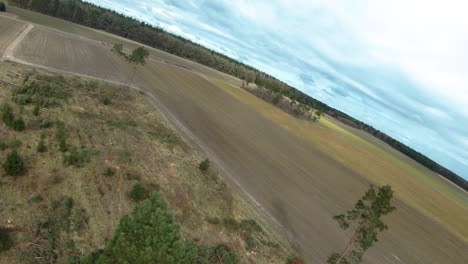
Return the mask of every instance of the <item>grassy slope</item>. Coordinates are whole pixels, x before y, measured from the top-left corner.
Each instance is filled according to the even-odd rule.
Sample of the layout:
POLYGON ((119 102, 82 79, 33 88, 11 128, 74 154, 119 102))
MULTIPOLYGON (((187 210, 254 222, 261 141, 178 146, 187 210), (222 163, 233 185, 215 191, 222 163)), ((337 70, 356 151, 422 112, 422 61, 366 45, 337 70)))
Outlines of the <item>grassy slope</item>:
POLYGON ((399 198, 418 209, 426 215, 434 219, 463 240, 468 242, 468 230, 464 227, 468 216, 468 197, 467 193, 457 188, 452 184, 445 181, 440 181, 438 177, 428 170, 409 164, 401 153, 393 153, 383 147, 371 142, 369 138, 358 136, 327 118, 322 119, 320 127, 314 127, 315 125, 305 121, 295 119, 271 106, 255 98, 250 99, 246 92, 241 89, 216 80, 212 81, 241 100, 249 102, 254 108, 292 133, 299 136, 370 180, 379 184, 391 184, 395 189, 399 198))
MULTIPOLYGON (((183 237, 193 239, 204 245, 226 244, 236 252, 242 263, 283 263, 293 252, 285 241, 280 240, 255 209, 234 190, 227 186, 214 170, 203 174, 196 168, 202 157, 174 131, 165 118, 149 99, 136 92, 120 92, 120 96, 115 95, 115 86, 99 82, 97 88, 88 88, 85 79, 67 76, 67 89, 73 96, 56 108, 42 108, 39 117, 49 121, 62 120, 66 125, 67 143, 80 149, 91 149, 97 153, 83 168, 67 167, 62 162, 63 153, 58 150, 55 128, 34 129, 29 127, 24 132, 17 132, 5 127, 0 132, 2 141, 8 143, 15 139, 23 142, 17 149, 26 161, 27 174, 16 179, 6 176, 0 177, 2 198, 0 221, 12 220, 13 224, 26 230, 34 230, 37 223, 47 218, 52 202, 63 196, 71 197, 75 203, 75 208, 83 209, 89 220, 86 227, 60 236, 60 244, 72 239, 76 246, 76 254, 84 254, 103 246, 112 233, 120 218, 129 212, 135 203, 126 197, 134 183, 141 182, 150 190, 158 190, 168 201, 177 221, 181 223, 183 237), (222 219, 233 219, 238 220, 254 218, 263 226, 264 233, 256 235, 260 247, 252 253, 244 250, 245 244, 235 224, 224 224, 222 219), (43 131, 48 151, 44 153, 36 153, 36 146, 43 131), (115 170, 115 175, 106 176, 104 171, 109 167, 115 170), (112 98, 112 105, 104 105, 101 100, 106 97, 112 98)), ((11 88, 1 87, 0 103, 9 102, 14 108, 15 116, 22 116, 28 125, 38 118, 31 114, 33 106, 18 106, 10 101, 11 88)), ((21 263, 20 256, 31 248, 22 246, 0 254, 0 263, 21 263)), ((11 63, 0 63, 0 79, 9 79, 6 75, 7 70, 23 73, 34 69, 11 63)), ((28 231, 14 234, 15 245, 20 245, 32 240, 34 235, 28 231)), ((4 160, 8 149, 0 152, 0 160, 4 160)), ((36 74, 50 74, 39 69, 36 74)), ((19 84, 19 78, 10 80, 19 84)))

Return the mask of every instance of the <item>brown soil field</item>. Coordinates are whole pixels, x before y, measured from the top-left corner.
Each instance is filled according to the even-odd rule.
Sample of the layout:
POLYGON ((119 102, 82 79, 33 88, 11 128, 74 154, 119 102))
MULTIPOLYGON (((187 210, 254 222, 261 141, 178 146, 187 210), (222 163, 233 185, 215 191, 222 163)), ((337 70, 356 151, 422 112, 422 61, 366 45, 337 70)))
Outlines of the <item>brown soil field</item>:
MULTIPOLYGON (((380 241, 365 257, 365 263, 467 263, 468 255, 466 221, 468 214, 465 204, 459 204, 412 174, 412 169, 387 159, 394 157, 368 149, 365 145, 327 125, 314 125, 294 118, 240 89, 219 81, 211 81, 191 71, 155 61, 150 61, 147 66, 138 69, 135 84, 156 96, 170 119, 196 144, 203 150, 218 167, 220 171, 247 194, 265 214, 272 216, 279 226, 314 263, 323 263, 329 253, 343 248, 350 234, 341 231, 331 217, 350 208, 371 182, 392 184, 396 190, 398 210, 386 219, 390 229, 382 235, 380 241)), ((47 67, 119 81, 125 80, 132 68, 109 52, 106 48, 93 42, 41 29, 34 29, 18 47, 15 55, 22 60, 47 67)))
POLYGON ((41 28, 34 28, 17 47, 13 57, 32 63, 47 66, 65 71, 76 72, 87 75, 97 76, 97 77, 119 81, 125 81, 126 77, 122 70, 116 63, 109 49, 92 41, 68 34, 48 30, 41 28))
POLYGON ((4 50, 16 37, 20 32, 22 28, 27 24, 4 16, 0 15, 0 58, 3 54, 4 50))

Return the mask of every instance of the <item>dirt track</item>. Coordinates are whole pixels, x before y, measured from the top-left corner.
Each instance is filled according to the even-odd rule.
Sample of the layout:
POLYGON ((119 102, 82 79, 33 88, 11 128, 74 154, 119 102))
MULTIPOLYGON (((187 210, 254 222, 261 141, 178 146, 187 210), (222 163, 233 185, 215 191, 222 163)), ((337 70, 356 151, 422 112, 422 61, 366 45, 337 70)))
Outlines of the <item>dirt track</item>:
MULTIPOLYGON (((173 123, 209 156, 223 173, 239 186, 252 201, 284 229, 310 259, 320 264, 331 251, 342 247, 347 236, 331 221, 331 216, 350 206, 367 186, 368 182, 333 159, 278 126, 258 113, 250 106, 234 98, 220 88, 191 72, 151 60, 138 74, 135 89, 142 89, 148 93, 173 123)), ((366 263, 464 263, 468 258, 468 247, 434 223, 399 201, 399 211, 390 218, 392 232, 385 233, 377 247, 371 250, 366 258, 366 263)), ((131 70, 128 66, 103 48, 95 47, 93 43, 78 38, 68 42, 67 36, 58 36, 48 32, 39 34, 52 34, 56 46, 42 45, 40 50, 34 51, 45 56, 42 61, 27 50, 28 45, 38 45, 31 34, 24 34, 23 38, 30 38, 27 43, 18 41, 16 51, 12 47, 13 55, 10 60, 55 71, 68 73, 121 84, 131 70), (57 53, 57 48, 66 47, 66 42, 81 48, 91 62, 81 61, 79 56, 67 53, 60 54, 63 60, 53 59, 46 55, 57 53), (94 66, 100 63, 103 56, 112 63, 113 72, 94 66)))

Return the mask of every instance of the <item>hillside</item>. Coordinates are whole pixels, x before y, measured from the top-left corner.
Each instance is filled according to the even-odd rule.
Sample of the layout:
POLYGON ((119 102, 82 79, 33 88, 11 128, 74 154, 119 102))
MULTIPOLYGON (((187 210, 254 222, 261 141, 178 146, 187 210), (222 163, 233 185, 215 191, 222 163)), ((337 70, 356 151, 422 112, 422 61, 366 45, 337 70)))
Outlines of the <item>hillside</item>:
MULTIPOLYGON (((3 164, 8 154, 15 150, 23 160, 25 167, 24 174, 17 176, 8 176, 2 169, 0 192, 2 197, 0 206, 1 224, 15 231, 11 233, 13 244, 11 249, 0 254, 0 263, 60 263, 77 259, 105 246, 111 238, 122 216, 129 214, 138 203, 132 193, 136 185, 142 186, 147 193, 158 192, 167 202, 176 222, 181 225, 181 235, 184 240, 193 240, 197 245, 215 248, 221 244, 235 254, 239 263, 284 263, 294 252, 251 206, 219 176, 215 168, 211 168, 205 173, 197 167, 204 158, 174 130, 150 98, 136 91, 110 84, 67 75, 53 73, 3 61, 0 65, 0 79, 16 83, 18 87, 0 86, 0 102, 4 115, 6 104, 11 107, 15 120, 23 119, 26 124, 24 130, 18 131, 2 123, 1 127, 0 158, 3 164), (246 223, 259 223, 259 227, 253 231, 246 230, 246 223)), ((209 263, 220 263, 211 256, 209 263)))

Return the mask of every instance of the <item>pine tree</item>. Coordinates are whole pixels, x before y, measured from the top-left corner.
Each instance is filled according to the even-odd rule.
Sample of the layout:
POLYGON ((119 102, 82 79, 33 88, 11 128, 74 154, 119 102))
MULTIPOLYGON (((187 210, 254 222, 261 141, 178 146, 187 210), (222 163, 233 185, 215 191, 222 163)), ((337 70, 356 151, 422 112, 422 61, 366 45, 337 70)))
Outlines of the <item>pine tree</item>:
POLYGON ((387 225, 380 218, 396 209, 392 204, 393 192, 391 186, 387 185, 379 187, 378 190, 372 184, 363 197, 356 203, 354 208, 346 212, 346 214, 341 214, 334 217, 342 229, 346 229, 355 224, 356 228, 354 234, 341 254, 335 252, 330 255, 327 261, 330 264, 341 264, 361 263, 364 254, 374 243, 378 241, 377 237, 378 233, 388 229, 387 225))
POLYGON ((14 117, 12 109, 10 105, 8 104, 4 104, 2 107, 2 121, 8 126, 12 126, 14 122, 14 117))
POLYGON ((24 163, 22 159, 18 154, 16 150, 12 150, 7 156, 7 158, 3 165, 3 169, 4 169, 7 175, 14 176, 19 176, 24 174, 25 170, 24 163))
POLYGON ((101 264, 122 263, 145 264, 157 263, 176 264, 194 263, 197 256, 197 249, 194 244, 182 241, 179 235, 179 226, 173 222, 173 217, 168 211, 166 202, 155 192, 152 199, 146 200, 135 207, 132 213, 122 218, 115 232, 114 236, 109 242, 104 250, 96 252, 84 259, 83 263, 96 263, 101 264))

